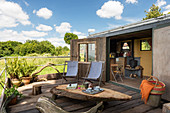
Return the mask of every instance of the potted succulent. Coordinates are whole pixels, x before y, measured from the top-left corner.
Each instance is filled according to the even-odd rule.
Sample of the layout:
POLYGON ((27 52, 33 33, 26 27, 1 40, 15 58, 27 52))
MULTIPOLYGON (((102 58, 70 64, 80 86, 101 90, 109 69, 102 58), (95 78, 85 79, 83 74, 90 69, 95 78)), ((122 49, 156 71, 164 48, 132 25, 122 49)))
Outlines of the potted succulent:
POLYGON ((21 81, 19 77, 20 73, 20 60, 17 58, 13 58, 15 59, 8 59, 6 64, 6 68, 7 72, 10 77, 13 84, 19 86, 21 83, 21 81))
POLYGON ((28 63, 26 59, 21 59, 20 71, 21 73, 22 78, 22 82, 26 85, 29 84, 31 79, 32 79, 31 74, 31 73, 37 69, 37 66, 32 63, 28 63))

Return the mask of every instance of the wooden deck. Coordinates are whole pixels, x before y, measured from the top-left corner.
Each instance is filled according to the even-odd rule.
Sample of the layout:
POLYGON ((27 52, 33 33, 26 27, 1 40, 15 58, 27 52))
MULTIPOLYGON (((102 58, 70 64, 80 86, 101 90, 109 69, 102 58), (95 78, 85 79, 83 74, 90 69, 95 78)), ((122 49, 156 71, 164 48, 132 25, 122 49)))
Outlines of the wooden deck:
MULTIPOLYGON (((18 101, 17 105, 9 106, 7 109, 9 113, 39 113, 39 112, 35 107, 37 100, 40 96, 45 95, 51 97, 50 89, 58 84, 61 84, 61 80, 50 80, 46 82, 37 82, 30 84, 29 85, 20 87, 19 90, 20 91, 24 94, 24 97, 18 101), (35 96, 31 95, 32 89, 32 85, 36 85, 34 84, 42 84, 42 94, 38 95, 35 96)), ((118 86, 109 83, 105 83, 107 84, 103 87, 107 88, 121 92, 132 96, 132 100, 128 101, 114 101, 108 102, 108 103, 105 107, 104 111, 101 113, 161 113, 161 111, 162 111, 160 107, 156 108, 146 105, 141 101, 141 97, 139 93, 126 89, 122 87, 118 86)), ((95 105, 95 102, 83 101, 72 99, 60 96, 56 101, 64 110, 71 112, 80 112, 89 110, 89 109, 95 105)))

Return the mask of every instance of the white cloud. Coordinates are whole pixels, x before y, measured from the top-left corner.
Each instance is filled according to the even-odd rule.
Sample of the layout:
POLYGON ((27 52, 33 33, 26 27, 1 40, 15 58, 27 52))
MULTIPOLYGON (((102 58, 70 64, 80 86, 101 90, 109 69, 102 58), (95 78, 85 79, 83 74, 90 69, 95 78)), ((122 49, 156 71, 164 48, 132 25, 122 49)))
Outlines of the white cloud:
POLYGON ((29 4, 25 1, 23 1, 26 6, 29 6, 29 4))
POLYGON ((7 40, 16 41, 23 42, 31 38, 25 36, 21 33, 16 32, 18 31, 8 30, 2 30, 4 31, 0 31, 0 40, 3 41, 9 41, 7 40))
POLYGON ((142 19, 136 18, 134 18, 124 17, 123 20, 131 23, 134 23, 141 20, 142 19))
POLYGON ((77 31, 73 31, 73 34, 80 35, 83 33, 77 31))
POLYGON ((84 33, 76 31, 72 31, 74 32, 72 33, 77 35, 79 39, 86 38, 88 37, 84 34, 84 33))
POLYGON ((65 42, 63 38, 53 37, 51 38, 46 38, 48 39, 43 38, 39 38, 35 40, 42 41, 46 41, 46 40, 50 42, 55 46, 58 47, 58 46, 62 46, 62 47, 66 46, 70 48, 71 47, 67 44, 65 42))
POLYGON ((64 36, 66 32, 70 32, 71 31, 71 27, 73 27, 69 24, 71 23, 66 22, 62 22, 60 25, 60 26, 53 25, 55 26, 56 32, 60 33, 60 36, 63 37, 64 36))
POLYGON ((33 10, 33 14, 37 13, 36 12, 36 10, 33 10))
POLYGON ((108 29, 111 29, 116 28, 121 26, 122 25, 114 24, 108 24, 108 29))
POLYGON ((131 3, 134 4, 139 2, 136 0, 126 0, 126 3, 131 3))
POLYGON ((24 36, 31 37, 42 37, 48 35, 48 33, 35 31, 22 31, 22 33, 24 36))
POLYGON ((166 1, 164 0, 157 0, 156 4, 154 5, 159 6, 159 8, 164 5, 166 5, 166 1))
POLYGON ((35 28, 40 31, 51 31, 53 28, 50 26, 45 25, 41 24, 35 28))
POLYGON ((50 10, 46 8, 40 8, 42 9, 37 10, 39 11, 33 10, 33 13, 36 13, 36 15, 45 19, 49 19, 52 15, 54 13, 50 10))
POLYGON ((122 3, 121 5, 121 2, 117 1, 109 1, 105 3, 104 4, 101 8, 102 9, 97 10, 96 13, 99 17, 104 18, 110 18, 114 17, 116 19, 121 19, 122 18, 121 15, 123 12, 124 7, 122 3))
POLYGON ((17 21, 13 18, 8 16, 2 15, 0 15, 0 28, 9 27, 15 27, 19 24, 15 22, 17 21))
POLYGON ((162 13, 167 14, 169 11, 170 13, 170 5, 168 5, 164 7, 165 11, 162 13))
POLYGON ((48 38, 47 40, 53 44, 53 45, 57 47, 58 46, 60 46, 65 47, 63 46, 71 47, 67 44, 66 44, 63 38, 59 38, 55 37, 53 38, 48 38))
POLYGON ((95 29, 88 29, 88 32, 95 32, 95 29))
POLYGON ((0 22, 0 28, 9 27, 16 27, 20 22, 23 25, 29 25, 32 23, 29 21, 29 17, 26 12, 24 12, 20 6, 20 5, 17 4, 17 3, 1 0, 0 1, 0 19, 1 17, 0 22))

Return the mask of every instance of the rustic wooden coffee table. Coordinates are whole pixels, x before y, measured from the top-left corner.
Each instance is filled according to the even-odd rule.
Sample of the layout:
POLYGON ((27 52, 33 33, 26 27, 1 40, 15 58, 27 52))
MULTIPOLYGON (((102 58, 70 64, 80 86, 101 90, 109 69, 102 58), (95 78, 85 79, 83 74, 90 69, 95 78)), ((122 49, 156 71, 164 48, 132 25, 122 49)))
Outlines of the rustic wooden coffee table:
POLYGON ((104 91, 97 94, 91 95, 92 94, 87 94, 82 92, 82 89, 66 89, 67 85, 59 85, 57 86, 52 88, 50 91, 53 95, 62 96, 68 97, 74 99, 89 101, 94 101, 98 102, 103 101, 105 102, 110 101, 120 100, 118 101, 125 100, 129 100, 133 97, 116 91, 105 88, 101 88, 105 90, 104 91))

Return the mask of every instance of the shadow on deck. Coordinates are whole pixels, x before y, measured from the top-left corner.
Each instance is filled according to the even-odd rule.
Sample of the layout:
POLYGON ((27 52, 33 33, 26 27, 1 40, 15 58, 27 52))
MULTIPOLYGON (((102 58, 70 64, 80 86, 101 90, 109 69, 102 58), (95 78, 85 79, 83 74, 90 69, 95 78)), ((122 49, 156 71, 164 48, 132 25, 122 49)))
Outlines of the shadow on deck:
MULTIPOLYGON (((51 97, 53 95, 50 93, 50 89, 55 86, 62 83, 60 79, 58 80, 51 80, 44 82, 36 82, 25 86, 19 87, 19 92, 20 90, 23 94, 24 95, 22 99, 20 99, 16 105, 10 106, 7 109, 9 113, 39 113, 39 112, 35 107, 37 101, 39 97, 43 96, 43 95, 51 97), (42 86, 42 94, 38 95, 35 96, 31 95, 32 91, 32 86, 36 84, 41 84, 42 86)), ((141 97, 139 93, 123 87, 111 84, 112 83, 106 83, 103 87, 118 91, 132 96, 132 99, 129 101, 114 101, 108 102, 108 103, 102 113, 161 113, 161 107, 157 107, 157 108, 146 105, 141 101, 141 97)), ((89 109, 95 105, 95 102, 83 101, 72 99, 65 97, 60 96, 56 101, 64 110, 71 112, 81 112, 89 110, 89 109)))

